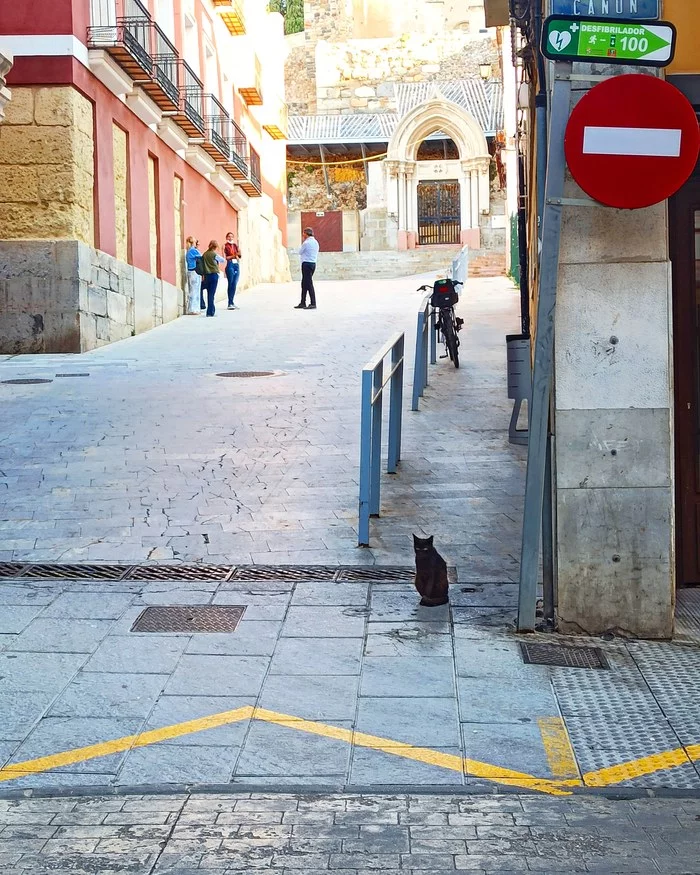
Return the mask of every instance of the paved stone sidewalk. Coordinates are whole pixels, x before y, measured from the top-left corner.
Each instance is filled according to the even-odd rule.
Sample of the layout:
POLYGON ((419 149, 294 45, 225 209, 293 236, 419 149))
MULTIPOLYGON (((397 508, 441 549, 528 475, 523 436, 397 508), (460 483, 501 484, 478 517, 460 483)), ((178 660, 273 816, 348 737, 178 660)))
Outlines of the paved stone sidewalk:
POLYGON ((459 306, 466 321, 459 372, 444 359, 431 368, 432 384, 417 414, 409 411, 416 313, 423 294, 414 289, 428 277, 321 284, 317 312, 294 311, 297 286, 270 286, 242 292, 239 312, 220 311, 215 319, 184 318, 147 333, 81 356, 15 356, 0 362, 0 380, 45 376, 54 382, 38 385, 0 385, 0 561, 129 562, 148 560, 329 564, 406 563, 412 561, 412 531, 434 532, 451 563, 464 567, 463 579, 504 581, 516 579, 525 449, 510 447, 505 439, 509 415, 505 371, 505 334, 518 328, 518 296, 507 279, 473 279, 459 306), (373 550, 357 549, 360 369, 396 329, 407 332, 403 463, 398 477, 384 477, 383 518, 373 525, 373 550), (243 379, 216 377, 219 372, 249 370, 283 370, 281 377, 243 379))
POLYGON ((240 795, 74 797, 0 801, 0 871, 36 875, 216 875, 276 873, 283 875, 320 875, 321 871, 356 875, 393 871, 414 875, 444 875, 458 871, 484 875, 533 872, 562 875, 569 873, 695 875, 700 872, 700 801, 682 798, 615 801, 599 798, 546 799, 534 796, 470 796, 462 797, 419 795, 364 796, 240 795))

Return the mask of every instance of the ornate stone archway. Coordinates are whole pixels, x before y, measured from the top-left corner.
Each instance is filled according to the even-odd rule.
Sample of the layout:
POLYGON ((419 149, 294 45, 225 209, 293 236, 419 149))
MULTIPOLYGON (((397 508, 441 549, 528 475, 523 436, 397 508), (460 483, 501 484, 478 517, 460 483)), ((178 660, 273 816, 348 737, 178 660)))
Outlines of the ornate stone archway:
POLYGON ((440 98, 424 102, 405 116, 398 125, 389 144, 385 170, 388 176, 387 185, 389 211, 398 217, 398 249, 415 248, 418 238, 417 189, 419 180, 435 178, 431 170, 453 173, 460 182, 461 243, 480 248, 479 215, 489 213, 489 176, 490 156, 483 131, 474 117, 455 103, 440 98), (459 161, 438 162, 442 167, 429 168, 430 162, 417 162, 417 154, 421 143, 432 134, 440 131, 454 141, 459 153, 459 161))

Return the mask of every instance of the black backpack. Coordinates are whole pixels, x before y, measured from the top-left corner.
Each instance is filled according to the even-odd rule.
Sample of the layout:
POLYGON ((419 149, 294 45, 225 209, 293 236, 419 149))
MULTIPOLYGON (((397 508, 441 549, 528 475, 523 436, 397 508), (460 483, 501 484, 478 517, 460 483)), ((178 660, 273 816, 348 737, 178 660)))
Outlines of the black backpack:
POLYGON ((195 262, 195 272, 199 275, 203 277, 206 273, 202 256, 197 256, 195 262))
POLYGON ((459 301, 459 296, 452 280, 448 278, 437 280, 434 284, 430 302, 433 307, 440 308, 444 308, 453 306, 459 301))

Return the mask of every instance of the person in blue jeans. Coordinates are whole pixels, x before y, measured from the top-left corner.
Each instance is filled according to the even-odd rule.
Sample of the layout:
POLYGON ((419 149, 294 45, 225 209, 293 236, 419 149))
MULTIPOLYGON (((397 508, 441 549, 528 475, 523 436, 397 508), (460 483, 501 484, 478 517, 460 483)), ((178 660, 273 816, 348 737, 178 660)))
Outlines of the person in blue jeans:
POLYGON ((188 294, 187 315, 200 315, 200 307, 204 309, 201 289, 202 283, 202 278, 196 271, 196 263, 201 254, 198 248, 198 240, 191 236, 186 239, 187 246, 186 255, 187 278, 188 284, 188 294))
POLYGON ((208 248, 202 256, 204 269, 203 290, 206 290, 207 298, 207 304, 206 317, 215 316, 215 299, 221 266, 225 264, 225 259, 218 254, 219 245, 216 240, 211 240, 208 248))
POLYGON ((234 241, 234 236, 232 232, 226 234, 226 241, 224 249, 224 254, 226 261, 226 267, 225 271, 228 284, 228 310, 240 309, 233 303, 240 274, 240 268, 239 263, 241 256, 240 248, 234 241))

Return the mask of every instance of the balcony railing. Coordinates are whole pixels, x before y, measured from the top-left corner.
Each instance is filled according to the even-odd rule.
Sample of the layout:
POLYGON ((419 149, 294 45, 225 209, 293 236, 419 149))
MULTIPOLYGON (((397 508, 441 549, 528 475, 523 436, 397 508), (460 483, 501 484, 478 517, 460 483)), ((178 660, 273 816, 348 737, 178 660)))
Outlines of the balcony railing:
POLYGON ((258 153, 250 146, 249 153, 249 174, 247 179, 240 184, 243 189, 250 197, 260 197, 262 194, 262 186, 260 160, 258 153))
POLYGON ((91 11, 91 25, 88 29, 88 47, 95 49, 103 49, 112 55, 125 72, 134 80, 142 79, 144 72, 150 76, 153 74, 152 21, 146 8, 137 0, 122 0, 120 11, 124 14, 117 16, 115 4, 99 0, 92 0, 91 11))
POLYGON ((150 78, 142 81, 135 80, 149 95, 161 110, 171 112, 178 110, 180 95, 178 84, 178 58, 177 51, 160 27, 152 22, 151 44, 153 53, 153 66, 150 78))
POLYGON ((228 160, 225 164, 225 169, 234 179, 241 180, 247 179, 249 170, 247 162, 247 140, 243 132, 234 120, 230 119, 228 127, 228 138, 229 156, 228 160))
POLYGON ((245 34, 246 30, 244 17, 242 9, 237 0, 213 0, 213 5, 231 34, 235 36, 245 34))
POLYGON ((204 96, 203 85, 190 66, 182 59, 178 59, 177 66, 177 78, 179 93, 179 103, 178 110, 173 118, 182 129, 192 138, 202 138, 205 133, 204 106, 204 96))
POLYGON ((205 103, 205 141, 202 146, 217 162, 228 161, 230 157, 230 131, 231 119, 229 114, 213 94, 207 94, 204 99, 205 103))
POLYGON ((288 111, 287 104, 276 97, 274 100, 267 100, 264 105, 264 110, 261 116, 263 129, 269 134, 271 138, 278 140, 283 140, 287 139, 288 133, 288 111))
POLYGON ((263 101, 262 86, 262 76, 261 65, 257 54, 254 59, 252 75, 253 81, 248 85, 239 88, 239 92, 247 105, 262 105, 263 101))

